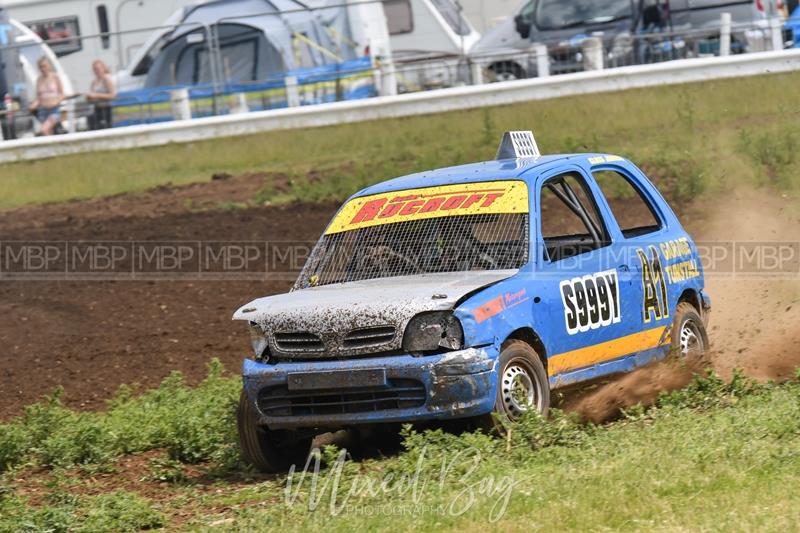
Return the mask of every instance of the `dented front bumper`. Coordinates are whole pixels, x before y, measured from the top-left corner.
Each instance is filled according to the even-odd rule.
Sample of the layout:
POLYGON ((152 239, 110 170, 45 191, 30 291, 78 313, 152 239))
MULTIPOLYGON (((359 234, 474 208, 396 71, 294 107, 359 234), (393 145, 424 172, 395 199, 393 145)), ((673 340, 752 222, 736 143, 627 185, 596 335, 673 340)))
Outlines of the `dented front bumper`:
POLYGON ((274 429, 286 428, 337 428, 363 424, 408 422, 462 418, 486 414, 493 409, 496 392, 496 365, 499 354, 494 346, 471 348, 440 355, 418 357, 407 355, 336 361, 261 363, 249 359, 245 360, 243 371, 244 389, 260 415, 260 423, 274 429), (335 386, 307 389, 291 387, 303 382, 302 377, 310 373, 318 383, 335 382, 335 386), (358 375, 370 376, 371 382, 379 368, 386 375, 383 383, 358 383, 358 375), (336 379, 326 379, 328 373, 336 379))

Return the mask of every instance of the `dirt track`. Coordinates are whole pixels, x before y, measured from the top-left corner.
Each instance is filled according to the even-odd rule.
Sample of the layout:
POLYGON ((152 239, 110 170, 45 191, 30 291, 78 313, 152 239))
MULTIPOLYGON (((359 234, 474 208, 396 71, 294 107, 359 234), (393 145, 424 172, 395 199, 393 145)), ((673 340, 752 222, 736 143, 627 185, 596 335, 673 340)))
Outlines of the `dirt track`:
MULTIPOLYGON (((219 281, 0 281, 0 408, 0 419, 20 413, 24 407, 60 385, 64 387, 64 402, 71 407, 100 409, 120 384, 137 382, 146 387, 156 386, 171 370, 181 370, 192 383, 205 376, 205 363, 218 356, 230 371, 236 372, 248 347, 248 338, 241 325, 230 321, 233 310, 253 297, 286 290, 291 282, 219 281)), ((263 241, 278 240, 316 240, 336 205, 303 205, 223 210, 221 204, 247 200, 262 185, 263 175, 250 175, 174 189, 167 187, 139 194, 0 212, 0 240, 32 241, 229 240, 263 241)), ((718 285, 711 335, 723 339, 715 364, 723 373, 741 365, 759 378, 785 378, 800 361, 800 306, 796 284, 726 282, 733 285, 718 285), (741 294, 749 295, 746 306, 741 304, 741 294)), ((600 388, 589 403, 609 407, 588 413, 585 405, 574 407, 600 421, 617 407, 652 398, 660 388, 678 386, 689 378, 684 374, 650 370, 600 388)), ((777 239, 777 231, 789 231, 780 238, 797 240, 797 222, 780 215, 773 227, 763 221, 752 221, 743 229, 710 215, 698 216, 691 206, 682 209, 683 224, 699 238, 777 239), (769 234, 746 234, 754 227, 769 234)), ((731 200, 755 206, 750 195, 731 200)), ((736 212, 729 206, 722 212, 736 212)))
MULTIPOLYGON (((156 386, 171 370, 181 370, 192 383, 205 376, 205 364, 213 357, 219 357, 230 371, 237 372, 249 340, 241 324, 230 321, 233 310, 253 297, 286 290, 290 282, 229 281, 225 282, 199 281, 4 281, 0 287, 0 419, 22 412, 22 408, 60 385, 64 387, 64 402, 71 407, 100 408, 120 384, 137 382, 146 387, 156 386)), ((109 199, 27 208, 0 214, 0 240, 34 241, 225 240, 263 241, 276 240, 316 240, 336 206, 299 206, 196 211, 198 207, 214 207, 218 201, 239 201, 261 184, 261 176, 247 176, 177 189, 163 188, 143 194, 118 196, 109 199), (202 201, 203 197, 216 199, 212 206, 202 201)))

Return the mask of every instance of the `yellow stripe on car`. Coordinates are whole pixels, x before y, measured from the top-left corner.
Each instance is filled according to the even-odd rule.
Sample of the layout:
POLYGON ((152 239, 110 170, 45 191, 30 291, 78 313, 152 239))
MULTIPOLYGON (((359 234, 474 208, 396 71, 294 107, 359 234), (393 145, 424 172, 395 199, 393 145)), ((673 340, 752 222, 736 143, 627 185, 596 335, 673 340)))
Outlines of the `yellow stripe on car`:
POLYGON ((665 326, 661 326, 605 342, 551 356, 548 361, 548 372, 550 376, 604 362, 635 353, 655 348, 667 343, 669 338, 665 333, 665 326))

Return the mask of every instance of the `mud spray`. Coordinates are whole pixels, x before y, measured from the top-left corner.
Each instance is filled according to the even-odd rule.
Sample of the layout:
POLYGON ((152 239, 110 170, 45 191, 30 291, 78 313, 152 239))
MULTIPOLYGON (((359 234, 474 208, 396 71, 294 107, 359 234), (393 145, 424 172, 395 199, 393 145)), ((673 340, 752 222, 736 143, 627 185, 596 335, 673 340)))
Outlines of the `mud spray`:
MULTIPOLYGON (((709 367, 727 380, 734 369, 742 369, 747 376, 760 381, 791 379, 800 364, 800 285, 796 254, 792 264, 794 279, 774 273, 730 276, 730 272, 707 272, 706 285, 713 302, 709 332, 711 351, 700 360, 679 361, 669 360, 648 366, 573 396, 565 398, 563 408, 577 413, 589 421, 600 423, 618 417, 621 410, 638 404, 651 405, 661 392, 682 388, 689 383, 695 374, 709 367)), ((697 242, 712 243, 748 242, 759 243, 798 243, 800 239, 800 209, 796 203, 774 192, 749 190, 736 192, 716 203, 710 213, 704 213, 698 208, 690 210, 686 226, 697 242)))

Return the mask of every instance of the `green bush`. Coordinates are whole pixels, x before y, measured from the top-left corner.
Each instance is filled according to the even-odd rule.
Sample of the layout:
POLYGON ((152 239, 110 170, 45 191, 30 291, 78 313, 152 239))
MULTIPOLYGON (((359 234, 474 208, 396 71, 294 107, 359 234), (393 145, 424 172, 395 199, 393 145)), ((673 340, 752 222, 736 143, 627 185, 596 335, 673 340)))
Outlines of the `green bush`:
POLYGON ((22 417, 0 425, 0 468, 4 470, 25 464, 49 467, 63 467, 73 465, 103 465, 123 454, 165 447, 172 458, 189 463, 212 461, 226 465, 234 464, 238 459, 235 431, 235 408, 240 384, 238 380, 224 377, 222 365, 216 360, 210 363, 207 378, 196 388, 187 387, 179 373, 173 373, 157 388, 135 397, 130 387, 123 387, 109 405, 108 411, 100 413, 75 412, 63 407, 58 390, 47 401, 28 407, 22 417))

